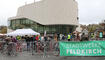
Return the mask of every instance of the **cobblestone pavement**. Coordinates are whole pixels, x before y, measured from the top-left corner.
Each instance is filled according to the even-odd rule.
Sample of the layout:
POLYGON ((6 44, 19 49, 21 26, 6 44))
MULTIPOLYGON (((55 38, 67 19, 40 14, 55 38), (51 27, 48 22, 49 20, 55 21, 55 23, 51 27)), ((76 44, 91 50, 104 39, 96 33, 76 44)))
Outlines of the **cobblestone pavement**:
POLYGON ((45 56, 42 55, 44 54, 38 54, 32 55, 31 53, 23 52, 24 53, 19 53, 18 56, 11 56, 1 55, 0 53, 0 60, 105 60, 105 58, 104 56, 102 57, 103 56, 99 57, 63 57, 51 55, 50 54, 45 57, 45 56))

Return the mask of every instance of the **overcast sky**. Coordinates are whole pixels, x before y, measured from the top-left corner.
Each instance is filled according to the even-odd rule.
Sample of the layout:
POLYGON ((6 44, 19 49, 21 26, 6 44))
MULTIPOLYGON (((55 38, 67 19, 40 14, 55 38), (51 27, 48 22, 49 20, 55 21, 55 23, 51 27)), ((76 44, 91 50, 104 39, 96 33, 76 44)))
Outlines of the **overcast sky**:
MULTIPOLYGON (((90 24, 102 22, 100 21, 105 19, 105 5, 104 7, 105 3, 105 0, 77 0, 79 9, 79 23, 82 24, 90 24)), ((1 0, 0 3, 0 25, 7 25, 7 20, 8 18, 16 15, 18 7, 22 6, 23 4, 24 6, 26 1, 27 3, 28 4, 34 2, 34 0, 1 0)), ((40 0, 35 0, 38 1, 40 0)))

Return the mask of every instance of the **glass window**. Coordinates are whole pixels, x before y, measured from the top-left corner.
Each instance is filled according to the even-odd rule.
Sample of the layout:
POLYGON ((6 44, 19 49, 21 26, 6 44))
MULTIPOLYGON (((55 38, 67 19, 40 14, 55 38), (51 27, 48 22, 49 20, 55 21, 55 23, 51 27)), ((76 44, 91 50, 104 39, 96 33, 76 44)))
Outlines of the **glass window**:
POLYGON ((47 32, 47 33, 51 34, 54 33, 52 34, 57 33, 68 34, 68 33, 73 31, 75 29, 73 28, 77 28, 75 26, 67 25, 42 25, 35 22, 29 19, 26 19, 22 18, 24 19, 11 20, 10 23, 10 27, 15 30, 15 29, 22 28, 31 28, 37 32, 42 33, 40 34, 44 33, 45 29, 47 32))
POLYGON ((25 23, 26 25, 26 20, 22 20, 24 25, 25 23))

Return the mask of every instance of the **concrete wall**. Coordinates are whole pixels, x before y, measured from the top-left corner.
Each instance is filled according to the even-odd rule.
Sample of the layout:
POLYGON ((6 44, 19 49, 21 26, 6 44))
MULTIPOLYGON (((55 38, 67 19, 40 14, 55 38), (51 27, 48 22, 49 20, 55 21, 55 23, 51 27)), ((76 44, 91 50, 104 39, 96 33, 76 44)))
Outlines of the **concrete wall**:
POLYGON ((27 18, 28 18, 37 22, 38 23, 45 25, 49 25, 60 24, 75 25, 78 25, 78 19, 77 21, 78 13, 78 5, 76 1, 74 0, 42 0, 42 1, 30 4, 24 5, 26 6, 19 7, 17 14, 17 16, 15 17, 9 18, 9 20, 20 18, 24 17, 27 18))

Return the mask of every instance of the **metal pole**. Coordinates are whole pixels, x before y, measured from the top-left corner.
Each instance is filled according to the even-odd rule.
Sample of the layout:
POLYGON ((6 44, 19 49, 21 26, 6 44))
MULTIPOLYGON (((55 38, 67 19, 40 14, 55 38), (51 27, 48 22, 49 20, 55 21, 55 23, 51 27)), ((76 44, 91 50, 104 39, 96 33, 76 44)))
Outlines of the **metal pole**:
POLYGON ((34 55, 33 51, 34 47, 34 41, 31 42, 32 46, 32 55, 34 55))

